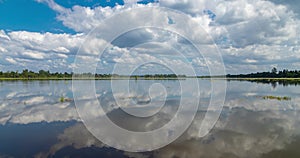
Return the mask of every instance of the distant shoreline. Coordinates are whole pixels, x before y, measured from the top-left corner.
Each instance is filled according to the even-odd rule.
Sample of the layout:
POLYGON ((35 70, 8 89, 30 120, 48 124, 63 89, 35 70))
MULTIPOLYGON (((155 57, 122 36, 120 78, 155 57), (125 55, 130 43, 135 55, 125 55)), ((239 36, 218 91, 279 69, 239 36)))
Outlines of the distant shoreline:
POLYGON ((118 77, 94 78, 88 78, 90 77, 84 78, 74 78, 70 77, 64 78, 0 78, 0 80, 182 80, 194 78, 201 79, 221 80, 232 80, 243 81, 241 80, 248 81, 290 81, 300 81, 300 78, 238 78, 220 77, 216 77, 210 76, 212 77, 204 76, 206 77, 198 76, 194 76, 196 77, 190 76, 186 76, 188 77, 169 78, 162 78, 148 77, 150 78, 140 77, 137 78, 133 77, 118 77))
POLYGON ((248 74, 231 75, 231 74, 224 75, 192 76, 172 74, 148 74, 140 75, 142 74, 136 75, 130 74, 126 75, 112 74, 102 74, 86 72, 87 73, 78 73, 58 72, 52 73, 48 70, 40 70, 36 72, 26 69, 21 72, 15 71, 10 71, 4 72, 0 71, 0 80, 179 80, 183 80, 191 78, 206 79, 217 79, 236 80, 255 81, 259 82, 260 81, 264 82, 289 81, 296 81, 296 82, 300 81, 300 70, 290 70, 284 69, 278 72, 275 67, 269 72, 260 72, 248 74))
POLYGON ((269 81, 276 80, 299 80, 300 82, 300 78, 231 78, 227 77, 227 78, 222 77, 224 78, 215 77, 211 77, 208 79, 217 79, 232 80, 271 80, 269 81))
POLYGON ((43 80, 184 80, 188 78, 189 77, 183 78, 136 78, 138 79, 131 77, 116 77, 112 78, 0 78, 0 82, 2 80, 11 80, 11 81, 15 80, 26 81, 43 80))

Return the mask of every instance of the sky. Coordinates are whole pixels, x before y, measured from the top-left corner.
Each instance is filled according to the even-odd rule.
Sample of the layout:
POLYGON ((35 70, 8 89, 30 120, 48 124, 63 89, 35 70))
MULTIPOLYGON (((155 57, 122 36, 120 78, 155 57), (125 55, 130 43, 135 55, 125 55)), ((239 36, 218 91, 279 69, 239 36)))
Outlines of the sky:
MULTIPOLYGON (((146 0, 142 1, 132 0, 67 0, 63 1, 53 0, 0 0, 0 71, 21 71, 25 69, 36 71, 42 69, 54 72, 70 72, 77 66, 74 62, 75 58, 87 60, 94 60, 98 62, 97 73, 111 73, 115 65, 120 65, 124 70, 134 67, 136 63, 144 63, 148 61, 154 61, 160 64, 147 64, 140 67, 133 72, 138 74, 157 73, 169 73, 173 71, 167 66, 183 68, 179 73, 183 74, 187 63, 192 65, 198 75, 209 75, 208 64, 220 67, 224 64, 226 72, 231 74, 248 73, 260 71, 269 71, 276 66, 279 70, 286 69, 300 69, 299 29, 300 25, 300 2, 296 0, 194 0, 146 0), (76 55, 79 49, 91 31, 100 25, 108 28, 106 33, 112 34, 121 27, 117 21, 113 25, 102 22, 113 16, 123 12, 147 7, 163 7, 172 9, 186 15, 200 25, 189 28, 190 38, 201 38, 194 37, 201 27, 211 37, 214 42, 210 42, 203 38, 203 48, 209 48, 216 44, 223 59, 223 63, 213 57, 205 59, 197 54, 197 50, 193 48, 191 43, 179 35, 165 30, 143 28, 122 34, 113 41, 106 41, 99 36, 95 43, 104 43, 109 45, 101 57, 92 55, 90 50, 80 55, 76 55)), ((134 15, 128 14, 127 21, 137 25, 147 16, 142 14, 134 15)), ((157 18, 171 25, 177 23, 166 15, 157 13, 157 18)), ((203 49, 205 53, 210 54, 210 49, 203 49)), ((91 49, 98 46, 90 42, 91 49)))

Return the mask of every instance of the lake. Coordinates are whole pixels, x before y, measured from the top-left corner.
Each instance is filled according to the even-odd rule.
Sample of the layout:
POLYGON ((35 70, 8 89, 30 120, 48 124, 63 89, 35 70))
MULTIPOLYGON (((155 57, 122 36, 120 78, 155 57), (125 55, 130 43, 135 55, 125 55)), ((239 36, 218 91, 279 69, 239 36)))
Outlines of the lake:
MULTIPOLYGON (((100 113, 89 96, 77 96, 76 107, 72 89, 72 81, 0 81, 0 157, 138 157, 171 157, 180 157, 195 158, 204 157, 215 158, 230 157, 253 158, 300 157, 300 152, 298 148, 300 144, 300 85, 279 85, 241 81, 226 81, 227 85, 224 105, 217 121, 205 137, 199 136, 199 129, 206 113, 219 111, 214 109, 208 110, 210 98, 212 96, 211 85, 215 84, 215 97, 222 99, 222 92, 218 93, 218 82, 223 83, 224 81, 203 79, 196 81, 199 85, 199 96, 193 91, 195 79, 187 79, 185 80, 135 80, 125 81, 119 80, 113 81, 116 91, 112 91, 112 82, 108 80, 95 80, 95 87, 96 97, 104 112, 100 113), (139 132, 150 131, 162 127, 172 119, 180 108, 180 104, 184 103, 186 107, 199 101, 199 108, 190 112, 195 112, 195 117, 184 133, 172 143, 153 151, 139 152, 130 152, 115 149, 98 140, 93 132, 88 131, 83 122, 89 122, 81 119, 94 116, 101 120, 105 114, 114 123, 120 127, 132 131, 139 132), (77 111, 85 108, 89 108, 88 115, 81 111, 79 116, 77 111), (148 116, 138 118, 131 115, 131 112, 138 115, 148 116), (122 89, 128 84, 129 93, 122 89), (185 86, 185 91, 180 87, 185 86), (288 99, 279 99, 284 97, 288 99)), ((77 91, 88 92, 87 86, 94 81, 88 80, 76 81, 77 91)), ((157 139, 145 140, 144 145, 154 143, 150 141, 161 141, 157 139)), ((130 147, 132 142, 128 142, 126 147, 130 147)), ((105 127, 99 126, 102 131, 105 127)), ((108 133, 115 131, 104 131, 108 133)), ((188 118, 189 113, 185 113, 188 118)))

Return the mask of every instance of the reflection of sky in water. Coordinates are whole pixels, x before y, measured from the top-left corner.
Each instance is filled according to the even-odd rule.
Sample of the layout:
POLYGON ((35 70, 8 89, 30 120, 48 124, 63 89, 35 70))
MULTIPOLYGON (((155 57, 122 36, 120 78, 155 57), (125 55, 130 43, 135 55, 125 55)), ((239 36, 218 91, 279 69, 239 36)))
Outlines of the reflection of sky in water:
MULTIPOLYGON (((300 94, 299 87, 293 86, 284 87, 279 85, 275 88, 267 84, 261 84, 231 81, 228 85, 225 106, 218 122, 210 134, 201 139, 197 136, 210 94, 210 80, 200 80, 201 98, 199 110, 195 119, 191 126, 181 137, 171 144, 154 152, 140 153, 130 153, 115 150, 106 146, 93 137, 84 127, 77 114, 72 100, 71 81, 4 81, 0 82, 0 157, 19 157, 23 155, 27 157, 34 156, 39 157, 52 156, 56 157, 71 156, 93 157, 98 154, 107 157, 211 157, 273 157, 280 154, 284 157, 286 153, 291 157, 299 157, 300 153, 296 150, 300 142, 299 135, 300 131, 299 127, 300 119, 299 114, 300 94), (265 100, 260 97, 265 95, 284 96, 292 97, 290 101, 265 100), (61 103, 59 99, 62 96, 71 100, 61 103)), ((132 108, 129 101, 144 101, 149 98, 148 89, 151 84, 158 82, 165 86, 168 93, 167 100, 160 112, 152 117, 138 119, 126 114, 122 109, 117 106, 111 94, 109 81, 96 81, 97 95, 100 101, 105 104, 104 108, 109 117, 118 125, 129 130, 144 131, 155 129, 165 124, 170 120, 177 109, 177 104, 180 99, 178 92, 178 83, 174 81, 136 81, 131 81, 132 93, 118 93, 117 97, 125 100, 129 104, 121 108, 132 108)), ((159 95, 154 95, 151 99, 157 102, 161 99, 159 95)), ((192 92, 185 96, 192 96, 192 92)), ((104 114, 95 114, 100 116, 104 114)))

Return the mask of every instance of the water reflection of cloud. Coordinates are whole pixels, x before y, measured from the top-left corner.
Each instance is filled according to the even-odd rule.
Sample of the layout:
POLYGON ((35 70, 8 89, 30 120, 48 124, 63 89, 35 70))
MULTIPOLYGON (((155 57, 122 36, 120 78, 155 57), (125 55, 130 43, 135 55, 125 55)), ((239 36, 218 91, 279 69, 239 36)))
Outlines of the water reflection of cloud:
MULTIPOLYGON (((40 122, 45 121, 45 122, 60 121, 80 120, 74 106, 73 102, 67 102, 61 103, 59 100, 60 96, 71 97, 72 93, 71 88, 71 84, 68 84, 63 81, 35 81, 31 82, 5 82, 2 86, 1 94, 0 99, 0 124, 6 124, 7 122, 14 123, 24 124, 36 122, 40 122)), ((179 97, 178 87, 172 85, 175 85, 178 83, 174 81, 162 81, 168 90, 168 99, 171 99, 179 97)), ((97 87, 97 97, 101 98, 105 93, 109 93, 110 89, 110 82, 106 81, 101 81, 101 85, 99 82, 96 83, 97 87)), ((144 89, 146 88, 140 85, 149 85, 158 81, 139 81, 139 88, 148 93, 148 89, 144 89)), ((206 91, 208 84, 203 84, 201 92, 201 97, 209 97, 209 91, 210 90, 206 91)), ((154 93, 153 98, 155 100, 160 101, 160 95, 154 93)), ((195 95, 193 91, 188 92, 184 92, 186 96, 191 96, 195 95)), ((111 105, 106 111, 107 112, 119 107, 111 105)), ((122 93, 118 97, 128 98, 128 94, 122 93)), ((81 96, 83 100, 89 100, 92 96, 81 96)), ((130 105, 125 104, 123 105, 126 109, 130 107, 130 105)), ((147 99, 147 97, 142 97, 137 100, 143 100, 147 99)), ((93 106, 89 107, 95 109, 95 106, 93 106)), ((103 115, 103 113, 97 115, 103 115)), ((139 97, 138 95, 134 97, 139 97)))
MULTIPOLYGON (((177 141, 155 152, 153 157, 164 157, 168 158, 175 157, 185 157, 189 158, 206 157, 214 158, 229 157, 261 157, 263 154, 268 153, 274 150, 279 150, 284 149, 287 144, 291 143, 294 136, 299 134, 299 129, 292 128, 299 126, 299 114, 296 112, 288 112, 284 113, 278 112, 254 112, 243 109, 239 109, 230 114, 222 124, 222 118, 219 123, 223 126, 218 126, 207 136, 203 138, 191 137, 197 131, 193 131, 193 126, 177 141)), ((198 123, 196 118, 194 125, 198 123)))
POLYGON ((37 82, 21 82, 14 87, 10 87, 9 84, 4 84, 5 91, 1 91, 0 102, 0 124, 5 124, 9 122, 19 124, 25 124, 37 122, 45 122, 64 121, 79 120, 79 118, 74 105, 72 102, 60 102, 59 99, 60 95, 66 95, 70 89, 66 86, 64 84, 60 91, 58 87, 49 85, 45 87, 34 84, 37 82))
MULTIPOLYGON (((215 127, 210 134, 202 138, 198 138, 198 129, 205 113, 198 112, 197 116, 189 129, 178 139, 176 141, 165 147, 151 152, 151 157, 162 157, 166 158, 179 157, 195 158, 202 157, 218 158, 225 157, 250 157, 257 158, 274 150, 280 150, 285 148, 287 144, 291 143, 294 136, 298 135, 300 131, 299 125, 300 121, 299 113, 294 111, 274 111, 254 112, 242 108, 225 112, 220 119, 215 127)), ((49 149, 48 154, 52 155, 67 146, 72 146, 77 149, 94 146, 101 148, 106 146, 100 142, 87 131, 80 122, 76 125, 68 128, 58 137, 59 141, 49 149)), ((138 157, 146 157, 150 155, 141 153, 133 153, 125 152, 123 156, 138 157)), ((135 124, 134 122, 128 121, 127 124, 135 124)), ((145 143, 149 143, 146 140, 145 143)))
MULTIPOLYGON (((204 108, 199 110, 195 119, 189 129, 178 139, 174 143, 153 152, 153 157, 210 157, 214 158, 223 157, 259 157, 263 154, 276 150, 284 149, 293 139, 294 136, 299 135, 300 131, 300 118, 298 114, 300 99, 296 94, 299 87, 288 87, 285 91, 278 86, 275 90, 268 92, 268 85, 259 85, 259 87, 249 84, 239 84, 229 87, 225 106, 219 120, 210 134, 203 138, 198 138, 198 132, 204 116, 205 106, 208 102, 207 97, 211 96, 207 86, 202 87, 201 92, 201 103, 204 108), (256 96, 273 94, 276 95, 283 95, 290 90, 294 93, 289 93, 293 99, 289 101, 265 100, 256 96)), ((67 95, 71 91, 69 86, 66 88, 55 93, 45 87, 41 91, 28 89, 17 91, 23 87, 12 89, 7 86, 5 91, 1 91, 0 102, 0 124, 10 123, 27 124, 35 122, 42 122, 65 121, 75 120, 80 121, 73 102, 65 102, 61 103, 58 98, 62 94, 67 95)), ((90 96, 84 96, 81 98, 83 102, 89 102, 81 106, 90 110, 95 117, 101 118, 103 115, 108 114, 114 122, 130 130, 145 131, 154 129, 161 126, 167 122, 173 117, 172 113, 177 110, 173 106, 176 102, 170 102, 170 105, 163 108, 160 114, 154 117, 143 120, 134 119, 119 112, 122 110, 116 105, 109 95, 109 87, 99 89, 98 97, 106 99, 105 113, 100 113, 96 103, 89 101, 90 96)), ((58 138, 58 142, 50 148, 48 152, 42 154, 54 154, 67 146, 72 146, 77 149, 94 146, 101 148, 105 146, 91 135, 81 123, 65 130, 58 138)), ((133 157, 146 156, 140 153, 129 153, 125 152, 124 155, 133 157)), ((128 97, 128 94, 121 94, 117 97, 128 97)), ((168 101, 175 99, 170 97, 168 101)), ((127 105, 123 108, 129 108, 127 105)), ((147 143, 147 138, 144 142, 147 143)))
POLYGON ((237 108, 243 108, 254 111, 272 111, 283 110, 281 111, 290 110, 299 110, 300 108, 300 98, 298 97, 294 97, 290 100, 278 100, 274 99, 274 100, 263 99, 263 96, 261 95, 252 95, 242 96, 236 95, 236 97, 232 98, 228 98, 226 99, 224 107, 227 107, 232 109, 237 108))
POLYGON ((63 133, 58 136, 58 142, 52 146, 48 152, 44 153, 39 153, 34 157, 48 157, 55 154, 58 151, 64 148, 64 147, 71 146, 77 149, 94 146, 100 147, 100 148, 105 146, 105 145, 95 138, 85 127, 82 123, 79 123, 71 127, 65 129, 63 133))
POLYGON ((64 121, 79 120, 79 118, 74 106, 71 106, 70 103, 59 103, 55 104, 40 104, 36 106, 27 107, 25 106, 9 107, 1 110, 0 117, 0 123, 2 124, 6 124, 7 122, 19 124, 25 124, 37 122, 45 122, 64 121))

